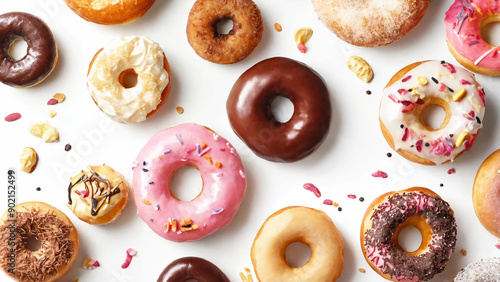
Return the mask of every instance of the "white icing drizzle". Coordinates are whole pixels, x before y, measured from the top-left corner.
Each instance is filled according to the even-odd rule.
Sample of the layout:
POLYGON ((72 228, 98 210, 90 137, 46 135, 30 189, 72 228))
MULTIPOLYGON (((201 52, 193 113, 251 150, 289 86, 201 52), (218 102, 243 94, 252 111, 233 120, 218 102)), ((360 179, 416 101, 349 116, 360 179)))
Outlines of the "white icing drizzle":
POLYGON ((477 65, 487 56, 494 51, 495 51, 499 48, 497 47, 495 48, 493 48, 489 50, 479 57, 474 63, 476 65, 477 65))
POLYGON ((437 61, 429 61, 421 64, 404 75, 401 79, 385 89, 380 107, 380 118, 382 122, 393 137, 395 150, 402 149, 429 160, 437 164, 441 164, 449 160, 453 161, 457 155, 470 147, 478 131, 482 126, 485 106, 481 97, 483 91, 481 87, 476 81, 473 74, 461 68, 455 67, 450 64, 444 65, 437 61), (424 127, 414 108, 421 106, 417 102, 419 96, 407 91, 413 89, 425 94, 424 101, 428 98, 438 98, 446 101, 450 108, 451 117, 448 123, 443 129, 431 131, 424 127), (451 97, 462 88, 466 90, 466 94, 461 100, 454 102, 451 97), (464 130, 467 134, 465 140, 456 148, 457 140, 464 130), (419 85, 417 76, 425 77, 429 82, 424 85, 419 85), (441 74, 433 80, 432 75, 441 74), (403 114, 403 110, 408 111, 403 114))
POLYGON ((169 77, 167 72, 164 68, 164 57, 163 52, 159 45, 150 39, 145 37, 128 36, 118 38, 108 43, 98 55, 92 66, 91 70, 88 76, 88 90, 102 111, 115 121, 125 123, 136 123, 145 120, 147 115, 154 110, 161 101, 162 92, 169 83, 169 77), (133 69, 137 74, 137 86, 130 88, 125 88, 118 81, 120 74, 129 69, 133 69))

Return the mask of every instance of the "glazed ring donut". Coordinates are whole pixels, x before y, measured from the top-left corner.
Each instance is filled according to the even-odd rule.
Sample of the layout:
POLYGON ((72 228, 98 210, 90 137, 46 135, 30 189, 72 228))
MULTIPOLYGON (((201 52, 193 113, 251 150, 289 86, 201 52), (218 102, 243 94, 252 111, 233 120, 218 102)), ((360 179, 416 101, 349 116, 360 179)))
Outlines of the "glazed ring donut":
POLYGON ((95 225, 107 224, 116 220, 120 215, 125 206, 127 205, 129 197, 129 185, 123 176, 107 165, 100 166, 87 166, 88 171, 82 171, 72 178, 68 187, 68 201, 67 205, 76 216, 83 221, 90 224, 95 225))
POLYGON ((57 45, 49 28, 42 20, 28 13, 15 12, 0 15, 0 81, 5 84, 15 87, 31 87, 43 81, 52 71, 55 67, 58 57, 57 45), (18 60, 14 60, 9 54, 9 49, 12 43, 20 39, 25 40, 28 46, 26 55, 22 58, 18 60))
POLYGON ((26 281, 49 282, 59 279, 71 268, 78 254, 79 246, 79 238, 75 227, 66 215, 56 208, 41 202, 26 202, 9 209, 2 217, 0 225, 0 266, 5 273, 17 281, 26 281), (31 237, 41 242, 41 247, 35 252, 27 248, 27 242, 31 237))
POLYGON ((91 0, 64 0, 68 7, 79 16, 84 19, 99 24, 108 25, 125 24, 130 23, 142 17, 150 8, 154 4, 155 0, 125 0, 113 1, 91 0))
POLYGON ((229 224, 237 211, 243 199, 246 189, 246 176, 240 159, 236 151, 229 142, 206 127, 195 124, 183 124, 157 132, 141 150, 136 159, 137 165, 134 169, 133 182, 135 201, 139 217, 155 232, 162 237, 175 242, 194 241, 202 238, 229 224), (203 185, 201 193, 194 199, 190 201, 180 201, 170 191, 170 180, 174 172, 186 165, 193 166, 200 171, 203 185))
POLYGON ((443 271, 447 262, 455 249, 457 231, 454 213, 449 204, 429 189, 418 187, 408 189, 384 194, 375 199, 368 208, 363 219, 360 236, 361 247, 367 262, 374 270, 384 278, 393 281, 420 281, 429 280, 435 275, 443 271), (412 252, 405 251, 398 243, 398 235, 406 226, 413 226, 419 229, 422 235, 422 241, 420 247, 412 252))
POLYGON ((500 47, 491 45, 484 40, 480 31, 490 23, 500 21, 500 6, 497 1, 471 0, 466 1, 456 0, 446 13, 445 21, 446 29, 446 37, 449 50, 458 62, 468 69, 474 72, 492 76, 496 76, 500 75, 500 47))
POLYGON ((148 38, 140 36, 129 36, 117 38, 96 53, 89 66, 87 81, 89 91, 96 105, 107 115, 116 122, 125 123, 136 123, 146 120, 159 110, 167 100, 170 90, 170 80, 171 76, 170 67, 163 51, 157 43, 148 38), (127 73, 137 74, 137 85, 126 89, 123 81, 127 73))
POLYGON ((325 139, 329 130, 331 115, 331 107, 327 88, 319 74, 306 65, 288 58, 275 57, 259 62, 240 76, 233 86, 227 100, 226 107, 230 123, 234 131, 247 145, 252 151, 260 157, 274 162, 293 162, 304 158, 315 151, 325 139), (286 97, 294 104, 294 112, 290 120, 284 123, 279 123, 271 113, 271 104, 276 97, 286 97))
POLYGON ((485 281, 500 281, 500 257, 494 257, 492 258, 487 258, 479 260, 469 264, 457 274, 453 281, 458 282, 485 281))
POLYGON ((500 203, 500 150, 497 150, 488 157, 481 165, 476 175, 473 188, 473 203, 475 212, 482 225, 492 234, 500 238, 500 205, 497 203, 500 203))
POLYGON ((261 40, 264 27, 260 11, 256 4, 251 0, 197 0, 190 11, 186 30, 188 41, 196 53, 204 59, 217 64, 230 64, 238 62, 250 55, 257 46, 261 40), (227 34, 219 34, 217 31, 217 24, 225 20, 231 20, 233 23, 233 29, 227 34))
POLYGON ((334 33, 341 39, 353 45, 359 46, 370 47, 384 46, 400 39, 416 26, 424 15, 431 0, 401 0, 391 1, 390 5, 384 0, 351 1, 341 0, 312 0, 315 11, 321 21, 334 33))
POLYGON ((251 250, 251 256, 255 273, 259 281, 285 281, 290 282, 315 281, 319 282, 334 281, 341 275, 343 264, 343 240, 339 232, 328 215, 322 211, 310 208, 297 206, 284 208, 276 212, 266 220, 255 237, 251 250), (295 242, 300 242, 308 246, 311 250, 311 256, 308 262, 298 268, 292 268, 285 262, 285 254, 287 246, 295 242))
POLYGON ((204 259, 196 257, 185 257, 175 260, 166 267, 158 278, 157 282, 172 282, 187 281, 210 282, 216 281, 217 282, 228 282, 230 281, 224 273, 214 264, 204 259))
POLYGON ((426 61, 412 64, 402 69, 392 77, 384 90, 380 106, 379 120, 382 132, 388 144, 402 156, 413 162, 426 165, 438 165, 455 159, 465 151, 470 150, 483 123, 485 104, 484 90, 476 81, 473 74, 443 61, 426 61), (435 129, 426 124, 423 117, 423 112, 431 105, 438 105, 445 111, 446 116, 440 127, 435 129))

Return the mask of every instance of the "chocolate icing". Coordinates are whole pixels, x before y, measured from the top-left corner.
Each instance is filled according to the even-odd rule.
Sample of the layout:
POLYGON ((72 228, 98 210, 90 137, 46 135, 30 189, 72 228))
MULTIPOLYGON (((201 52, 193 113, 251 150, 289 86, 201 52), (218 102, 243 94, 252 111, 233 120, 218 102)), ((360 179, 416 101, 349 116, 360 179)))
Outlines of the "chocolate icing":
POLYGON ((449 204, 439 197, 433 196, 420 192, 412 192, 410 193, 394 194, 376 208, 371 217, 372 227, 365 232, 364 237, 365 251, 369 259, 376 264, 382 272, 389 275, 396 280, 412 280, 415 276, 420 280, 430 280, 434 275, 443 271, 446 264, 455 249, 457 231, 455 219, 449 204), (430 226, 433 236, 428 246, 428 251, 418 256, 410 256, 393 244, 391 240, 398 226, 404 223, 409 217, 417 214, 425 218, 430 226), (378 253, 372 257, 372 253, 378 253), (378 250, 370 253, 373 249, 378 250))
POLYGON ((248 146, 257 155, 268 160, 278 162, 293 162, 304 158, 316 150, 326 137, 329 129, 331 116, 331 108, 328 91, 321 77, 313 70, 305 64, 287 58, 275 57, 259 62, 241 75, 232 88, 227 101, 226 107, 230 123, 234 131, 248 146), (287 98, 294 104, 294 112, 289 121, 280 124, 271 113, 271 103, 279 96, 287 98))
POLYGON ((44 79, 52 70, 55 64, 57 57, 57 47, 52 34, 50 30, 46 24, 38 18, 28 13, 16 12, 12 12, 6 14, 0 15, 0 81, 10 86, 17 87, 26 87, 34 85, 44 79), (28 46, 26 56, 19 60, 14 60, 8 53, 11 43, 18 39, 22 39, 26 41, 28 46))
POLYGON ((158 278, 157 282, 183 282, 193 280, 200 282, 229 282, 229 280, 225 274, 216 266, 210 262, 204 259, 196 257, 184 257, 176 260, 171 263, 166 267, 158 278))

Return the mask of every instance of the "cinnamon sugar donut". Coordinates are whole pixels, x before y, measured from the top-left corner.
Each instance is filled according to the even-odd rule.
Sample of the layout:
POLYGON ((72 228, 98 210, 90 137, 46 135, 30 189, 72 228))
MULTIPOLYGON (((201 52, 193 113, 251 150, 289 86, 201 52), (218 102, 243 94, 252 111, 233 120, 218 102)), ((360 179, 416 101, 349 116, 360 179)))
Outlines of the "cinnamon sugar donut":
POLYGON ((343 0, 312 0, 314 8, 320 20, 333 32, 341 39, 353 45, 368 47, 384 46, 400 39, 416 26, 425 13, 430 0, 392 0, 394 1, 380 0, 350 1, 343 0))

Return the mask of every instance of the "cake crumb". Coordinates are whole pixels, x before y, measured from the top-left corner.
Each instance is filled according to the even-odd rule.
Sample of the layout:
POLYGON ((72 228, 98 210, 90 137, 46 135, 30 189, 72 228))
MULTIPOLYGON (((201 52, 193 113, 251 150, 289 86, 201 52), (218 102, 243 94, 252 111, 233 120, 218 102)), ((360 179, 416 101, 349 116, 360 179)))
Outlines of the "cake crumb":
POLYGON ((466 256, 467 255, 467 251, 464 249, 462 249, 461 248, 460 253, 462 256, 466 256))
POLYGON ((282 27, 279 23, 275 23, 274 26, 274 27, 277 32, 281 32, 282 31, 282 27))
POLYGON ((363 268, 359 268, 358 271, 362 273, 366 273, 366 270, 363 268))
POLYGON ((176 106, 176 110, 178 114, 182 114, 184 111, 183 107, 178 106, 177 108, 176 106))

